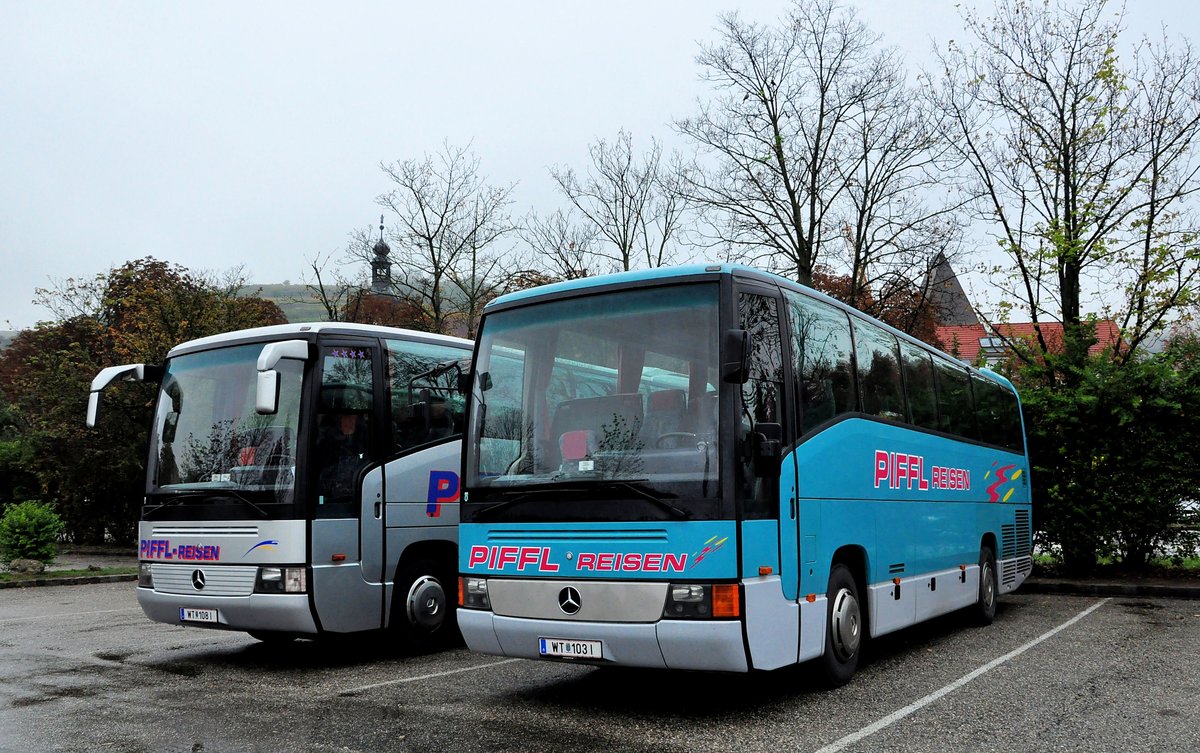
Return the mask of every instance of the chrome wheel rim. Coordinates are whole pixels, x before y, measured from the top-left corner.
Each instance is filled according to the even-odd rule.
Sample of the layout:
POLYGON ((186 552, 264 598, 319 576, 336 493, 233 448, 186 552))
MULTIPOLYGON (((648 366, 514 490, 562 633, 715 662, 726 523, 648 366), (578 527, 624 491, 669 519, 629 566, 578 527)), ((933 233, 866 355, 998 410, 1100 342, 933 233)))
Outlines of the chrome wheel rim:
POLYGON ((995 601, 995 578, 993 566, 990 561, 984 563, 981 569, 981 579, 980 600, 983 607, 987 610, 991 610, 995 601))
POLYGON ((853 657, 858 650, 861 639, 861 611, 857 600, 849 589, 843 588, 838 591, 834 598, 831 619, 831 640, 834 651, 840 661, 845 661, 853 657))
POLYGON ((414 582, 407 595, 406 606, 409 622, 427 632, 434 632, 444 623, 446 608, 446 595, 440 583, 436 578, 427 575, 419 578, 414 582))

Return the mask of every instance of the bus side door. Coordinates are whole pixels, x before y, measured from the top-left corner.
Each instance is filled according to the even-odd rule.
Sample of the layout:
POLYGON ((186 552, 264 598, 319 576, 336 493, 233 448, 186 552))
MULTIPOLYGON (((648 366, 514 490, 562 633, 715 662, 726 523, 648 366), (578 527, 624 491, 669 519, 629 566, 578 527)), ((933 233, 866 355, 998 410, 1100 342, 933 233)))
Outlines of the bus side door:
POLYGON ((783 337, 782 318, 783 303, 776 288, 743 284, 738 291, 738 311, 740 327, 750 332, 751 345, 749 377, 741 389, 739 434, 746 443, 740 455, 743 459, 741 473, 743 513, 746 520, 774 518, 778 520, 778 567, 783 595, 789 602, 798 599, 798 508, 795 456, 788 448, 793 444, 794 430, 790 407, 792 403, 790 385, 786 375, 788 367, 787 340, 783 337))
POLYGON ((380 628, 384 615, 383 558, 383 474, 378 464, 382 442, 382 366, 377 342, 367 338, 340 337, 321 340, 318 385, 315 410, 315 435, 312 447, 309 481, 312 530, 313 600, 318 621, 324 631, 347 632, 380 628))

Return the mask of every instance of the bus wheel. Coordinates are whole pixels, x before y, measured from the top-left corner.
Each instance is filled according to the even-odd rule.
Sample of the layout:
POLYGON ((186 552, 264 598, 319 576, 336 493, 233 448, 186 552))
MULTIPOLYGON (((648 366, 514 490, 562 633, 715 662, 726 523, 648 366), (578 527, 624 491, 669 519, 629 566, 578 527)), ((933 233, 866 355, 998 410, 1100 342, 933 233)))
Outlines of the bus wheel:
POLYGON ((392 621, 408 646, 418 650, 427 650, 446 645, 452 641, 456 630, 454 610, 435 561, 425 559, 418 559, 407 563, 402 567, 395 584, 395 594, 392 613, 392 621))
POLYGON ((827 595, 828 601, 825 651, 821 660, 825 681, 832 687, 842 686, 849 681, 857 668, 861 653, 864 624, 858 593, 858 587, 849 568, 843 564, 835 564, 831 570, 827 595))
POLYGON ((974 621, 981 626, 990 625, 993 621, 996 612, 997 602, 997 589, 996 566, 994 554, 989 546, 985 545, 981 548, 979 562, 979 588, 977 601, 973 609, 974 621))

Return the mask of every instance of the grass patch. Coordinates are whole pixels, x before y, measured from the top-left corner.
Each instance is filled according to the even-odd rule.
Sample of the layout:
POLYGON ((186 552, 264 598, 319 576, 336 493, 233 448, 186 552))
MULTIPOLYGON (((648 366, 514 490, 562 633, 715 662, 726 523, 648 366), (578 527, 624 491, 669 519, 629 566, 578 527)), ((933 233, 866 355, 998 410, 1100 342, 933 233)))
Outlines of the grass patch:
POLYGON ((1053 554, 1033 554, 1034 574, 1052 577, 1058 576, 1089 575, 1096 577, 1107 577, 1125 580, 1135 580, 1151 578, 1200 580, 1200 557, 1195 556, 1167 557, 1153 558, 1143 566, 1131 566, 1114 557, 1098 557, 1095 566, 1087 573, 1072 573, 1065 570, 1060 559, 1053 554))
POLYGON ((139 568, 135 567, 115 567, 92 569, 80 569, 49 571, 36 575, 19 575, 9 572, 0 572, 0 582, 24 581, 93 576, 124 575, 136 575, 139 568))

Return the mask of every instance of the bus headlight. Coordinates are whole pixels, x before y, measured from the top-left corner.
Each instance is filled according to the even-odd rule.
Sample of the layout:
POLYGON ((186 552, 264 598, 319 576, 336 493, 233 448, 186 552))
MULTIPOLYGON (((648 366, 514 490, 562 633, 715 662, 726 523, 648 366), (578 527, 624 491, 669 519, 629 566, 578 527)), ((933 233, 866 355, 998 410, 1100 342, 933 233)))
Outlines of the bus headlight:
POLYGON ((139 563, 138 580, 138 587, 145 588, 153 588, 153 580, 152 576, 151 563, 147 562, 139 563))
POLYGON ((307 593, 307 570, 303 567, 260 567, 258 573, 255 586, 254 593, 307 593))
POLYGON ((462 576, 459 580, 459 597, 458 602, 461 607, 477 609, 490 609, 490 601, 488 593, 487 579, 483 578, 462 576))
POLYGON ((701 619, 716 618, 725 619, 738 618, 740 614, 740 593, 738 584, 669 584, 663 617, 670 619, 701 619))

